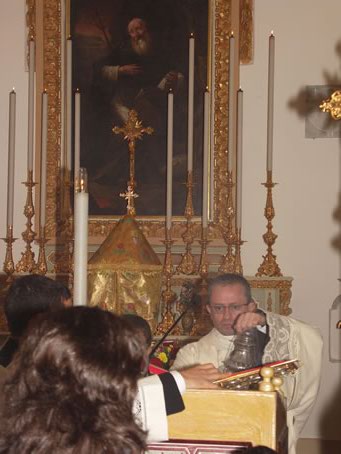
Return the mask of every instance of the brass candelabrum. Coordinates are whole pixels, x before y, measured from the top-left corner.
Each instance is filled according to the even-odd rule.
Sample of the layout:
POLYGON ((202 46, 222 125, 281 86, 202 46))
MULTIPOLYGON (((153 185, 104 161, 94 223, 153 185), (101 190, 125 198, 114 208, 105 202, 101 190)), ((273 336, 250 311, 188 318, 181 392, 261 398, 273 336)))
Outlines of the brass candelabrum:
POLYGON ((27 174, 27 181, 23 183, 27 189, 27 196, 25 205, 24 210, 24 214, 27 220, 26 223, 26 230, 22 233, 22 237, 25 243, 25 251, 21 253, 21 258, 16 266, 16 272, 28 272, 30 273, 34 271, 36 266, 35 259, 35 255, 32 249, 31 245, 35 238, 36 234, 32 228, 32 219, 35 214, 32 192, 33 194, 33 187, 37 184, 33 180, 33 171, 29 170, 27 174))
POLYGON ((193 176, 192 171, 188 171, 187 176, 187 181, 186 186, 187 190, 186 205, 185 210, 186 224, 186 228, 184 233, 182 237, 185 244, 185 252, 186 253, 182 254, 181 260, 177 268, 177 273, 182 273, 188 275, 195 274, 197 270, 196 263, 191 251, 194 238, 193 231, 193 224, 192 219, 194 215, 193 200, 193 176))
POLYGON ((40 226, 38 243, 39 245, 39 250, 38 259, 36 267, 36 271, 38 274, 45 275, 47 271, 47 266, 45 250, 45 245, 48 240, 46 239, 45 232, 45 225, 44 227, 40 226))
POLYGON ((234 185, 232 175, 232 171, 227 171, 227 221, 226 226, 223 230, 223 234, 224 240, 226 244, 226 253, 218 270, 221 273, 231 273, 236 272, 236 259, 234 251, 236 244, 237 237, 234 228, 235 212, 233 200, 233 191, 234 185))
POLYGON ((201 246, 201 251, 200 262, 198 270, 198 272, 202 279, 204 280, 207 278, 209 265, 208 263, 207 250, 207 246, 209 242, 208 237, 208 228, 206 227, 202 227, 201 236, 201 240, 199 240, 199 242, 201 246))
MULTIPOLYGON (((165 287, 161 294, 161 298, 163 303, 163 307, 162 318, 156 329, 156 334, 163 334, 171 327, 174 322, 174 315, 171 310, 173 304, 176 300, 177 296, 175 292, 172 289, 171 283, 172 277, 174 273, 172 259, 172 254, 171 249, 174 242, 171 238, 171 229, 166 229, 166 236, 164 241, 165 247, 165 253, 163 270, 163 274, 165 282, 165 287)), ((175 329, 172 333, 175 334, 175 329)))
POLYGON ((239 228, 236 233, 235 250, 235 255, 234 272, 241 275, 243 274, 243 269, 241 259, 241 247, 244 242, 241 238, 241 229, 239 228))
POLYGON ((276 257, 273 253, 273 246, 277 238, 277 236, 273 231, 272 221, 275 216, 275 212, 273 204, 272 189, 277 184, 272 182, 272 171, 267 170, 267 179, 266 183, 262 183, 267 189, 267 193, 266 204, 264 212, 264 215, 267 220, 267 230, 263 237, 264 241, 267 246, 267 252, 265 256, 263 256, 263 262, 259 267, 256 276, 267 276, 271 277, 278 276, 282 276, 281 271, 276 261, 276 257))
POLYGON ((11 225, 7 226, 7 230, 6 237, 2 239, 5 241, 6 245, 6 251, 5 258, 3 266, 3 270, 5 274, 6 272, 7 277, 6 281, 8 285, 12 282, 15 269, 13 258, 13 251, 12 246, 16 238, 13 238, 13 226, 11 225))

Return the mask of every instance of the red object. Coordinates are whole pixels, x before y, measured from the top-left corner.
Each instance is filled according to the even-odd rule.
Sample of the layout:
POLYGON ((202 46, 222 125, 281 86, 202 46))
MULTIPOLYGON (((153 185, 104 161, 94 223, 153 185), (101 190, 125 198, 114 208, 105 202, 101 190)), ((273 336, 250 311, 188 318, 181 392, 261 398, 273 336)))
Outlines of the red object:
POLYGON ((154 374, 158 375, 163 374, 168 372, 168 371, 162 368, 157 366, 154 364, 149 364, 149 368, 148 369, 150 374, 154 374))

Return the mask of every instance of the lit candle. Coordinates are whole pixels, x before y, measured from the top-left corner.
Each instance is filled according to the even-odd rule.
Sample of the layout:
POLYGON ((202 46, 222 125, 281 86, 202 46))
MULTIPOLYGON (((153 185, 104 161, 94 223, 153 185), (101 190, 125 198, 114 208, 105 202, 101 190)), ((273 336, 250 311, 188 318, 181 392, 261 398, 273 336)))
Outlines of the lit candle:
POLYGON ((8 176, 7 199, 7 227, 13 226, 13 217, 14 195, 14 178, 15 156, 15 140, 16 118, 16 94, 13 88, 9 95, 9 128, 8 151, 8 176))
POLYGON ((33 171, 33 160, 34 138, 34 84, 35 62, 35 43, 32 37, 29 42, 29 76, 28 99, 28 147, 27 168, 28 172, 33 171))
POLYGON ((234 114, 235 112, 235 76, 234 72, 235 66, 235 39, 232 31, 229 40, 229 67, 228 90, 228 171, 232 172, 233 166, 233 158, 235 142, 234 114))
POLYGON ((65 166, 67 170, 71 171, 71 166, 72 158, 71 160, 72 152, 72 41, 69 37, 66 42, 66 161, 65 166))
POLYGON ((273 161, 273 128, 274 106, 274 68, 275 46, 275 38, 272 32, 269 38, 269 51, 268 74, 268 101, 267 124, 267 171, 272 171, 273 161))
POLYGON ((75 189, 78 182, 76 181, 78 174, 79 176, 80 162, 80 116, 81 96, 79 90, 77 90, 75 94, 75 149, 74 169, 75 185, 75 189))
POLYGON ((46 179, 47 171, 46 165, 47 161, 47 135, 48 101, 48 95, 45 89, 42 95, 42 123, 41 130, 42 128, 41 143, 41 157, 40 180, 40 226, 42 229, 45 227, 46 211, 46 189, 47 183, 46 179))
POLYGON ((172 187, 173 153, 173 108, 174 96, 171 89, 168 94, 168 107, 167 130, 167 185, 166 208, 166 227, 168 231, 171 228, 172 218, 172 187))
POLYGON ((242 166, 243 130, 243 92, 240 88, 237 93, 237 171, 236 194, 236 228, 241 230, 242 222, 242 166))
POLYGON ((75 194, 74 217, 74 274, 73 297, 74 305, 87 305, 87 272, 88 250, 88 209, 89 199, 87 189, 87 176, 86 169, 80 168, 77 178, 80 183, 78 189, 75 194))
POLYGON ((193 131, 194 109, 194 57, 195 41, 192 33, 189 39, 189 68, 188 91, 188 168, 188 172, 192 172, 193 166, 193 131))
POLYGON ((210 94, 207 88, 204 94, 204 124, 203 147, 203 183, 202 206, 202 227, 207 229, 208 221, 208 177, 209 155, 209 126, 210 104, 210 94))

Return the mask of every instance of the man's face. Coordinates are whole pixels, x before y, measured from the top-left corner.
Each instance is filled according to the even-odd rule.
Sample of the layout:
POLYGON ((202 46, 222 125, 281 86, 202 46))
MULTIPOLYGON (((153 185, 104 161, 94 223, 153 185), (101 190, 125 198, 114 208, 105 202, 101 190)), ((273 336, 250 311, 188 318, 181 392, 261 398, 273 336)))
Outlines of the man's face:
POLYGON ((138 18, 133 18, 128 25, 128 32, 132 42, 137 42, 141 39, 145 39, 148 32, 147 29, 146 24, 142 19, 138 18))
POLYGON ((250 311, 251 313, 255 308, 255 303, 252 301, 248 303, 243 286, 237 283, 230 285, 217 285, 212 288, 210 301, 207 308, 215 328, 223 335, 231 335, 235 334, 234 329, 234 323, 240 314, 250 311))

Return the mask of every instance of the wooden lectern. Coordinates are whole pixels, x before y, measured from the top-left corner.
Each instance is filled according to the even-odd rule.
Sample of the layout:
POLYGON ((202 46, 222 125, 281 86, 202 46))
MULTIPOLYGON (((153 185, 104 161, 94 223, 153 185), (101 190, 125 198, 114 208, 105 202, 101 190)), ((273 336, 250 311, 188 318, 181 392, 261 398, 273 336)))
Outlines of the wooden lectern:
MULTIPOLYGON (((275 450, 280 454, 287 454, 288 448, 288 435, 286 423, 286 412, 281 398, 277 392, 245 391, 217 390, 189 390, 183 396, 186 409, 182 412, 168 417, 169 427, 169 440, 213 441, 228 445, 230 441, 232 446, 238 442, 247 442, 253 445, 264 445, 275 450)), ((234 452, 229 450, 220 452, 234 452)), ((214 450, 206 452, 218 452, 214 450)), ((242 449, 237 451, 242 452, 242 449)))

